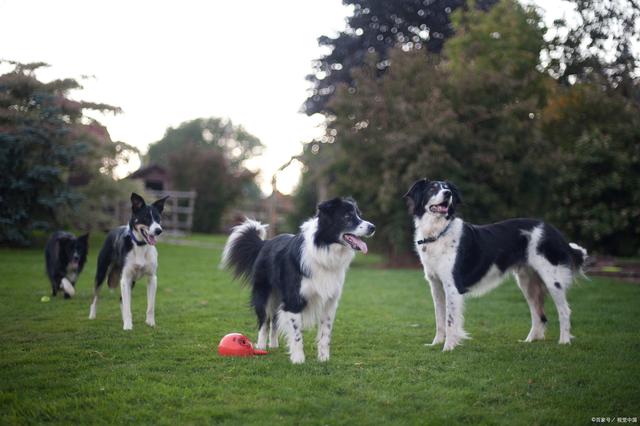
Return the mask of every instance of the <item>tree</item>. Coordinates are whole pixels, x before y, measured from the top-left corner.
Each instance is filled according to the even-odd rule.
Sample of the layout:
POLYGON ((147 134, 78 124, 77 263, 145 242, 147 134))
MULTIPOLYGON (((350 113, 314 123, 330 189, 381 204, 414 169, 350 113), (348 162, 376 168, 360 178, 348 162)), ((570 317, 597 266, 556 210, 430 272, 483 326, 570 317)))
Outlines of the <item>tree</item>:
POLYGON ((261 154, 263 147, 259 139, 248 132, 240 125, 234 125, 231 120, 219 118, 198 118, 181 124, 176 128, 169 127, 162 139, 149 147, 147 157, 152 163, 167 166, 171 155, 183 148, 184 144, 188 143, 201 148, 215 150, 225 157, 232 168, 241 168, 244 161, 248 159, 261 154))
POLYGON ((640 103, 640 89, 637 82, 637 73, 640 63, 633 53, 634 46, 640 45, 640 4, 635 0, 572 0, 575 6, 575 12, 570 19, 561 19, 556 21, 551 32, 553 36, 546 50, 547 70, 564 85, 569 85, 582 82, 605 85, 609 89, 615 89, 623 95, 640 103))
POLYGON ((374 72, 376 58, 370 58, 366 66, 354 73, 354 89, 341 85, 331 101, 331 107, 336 111, 335 119, 327 124, 329 134, 335 138, 332 148, 335 152, 330 177, 331 195, 352 195, 358 200, 367 216, 377 225, 379 230, 377 241, 382 241, 390 256, 405 253, 411 230, 402 196, 412 181, 419 177, 454 176, 460 173, 461 165, 458 159, 451 155, 450 150, 457 140, 465 137, 466 129, 458 124, 451 103, 445 98, 443 90, 445 76, 439 71, 440 61, 437 57, 427 57, 420 52, 405 53, 399 48, 389 54, 394 65, 384 77, 378 78, 374 72))
POLYGON ((116 204, 130 198, 131 192, 139 192, 143 190, 141 183, 126 179, 115 180, 115 168, 119 165, 128 163, 131 159, 140 157, 138 149, 120 141, 112 141, 107 129, 94 119, 87 124, 82 124, 75 126, 71 133, 79 140, 84 141, 85 147, 83 154, 75 159, 69 173, 68 182, 81 201, 68 206, 63 206, 56 211, 56 217, 59 223, 67 225, 77 229, 105 231, 122 224, 118 222, 119 218, 114 216, 112 210, 116 204))
POLYGON ((234 126, 231 121, 218 118, 200 118, 183 123, 176 128, 168 128, 163 139, 150 146, 147 158, 149 162, 165 166, 170 172, 172 183, 179 190, 195 190, 197 194, 194 216, 193 230, 200 232, 213 232, 220 231, 222 217, 227 208, 235 201, 241 197, 247 198, 261 193, 255 182, 255 173, 248 171, 244 166, 245 161, 259 154, 263 147, 258 138, 250 134, 241 126, 234 126))
MULTIPOLYGON (((319 38, 319 44, 329 49, 329 53, 314 62, 314 72, 306 77, 313 85, 311 94, 305 103, 304 108, 307 114, 331 112, 328 102, 339 84, 351 85, 352 81, 351 71, 363 65, 367 55, 376 54, 376 74, 381 75, 390 65, 387 51, 399 44, 411 49, 421 50, 431 53, 439 53, 446 39, 453 35, 453 29, 449 15, 455 10, 466 5, 466 0, 343 0, 343 4, 353 6, 353 15, 347 19, 347 28, 334 38, 323 36, 319 38)), ((497 0, 477 0, 474 4, 481 9, 488 10, 497 0)))
MULTIPOLYGON (((620 255, 639 255, 640 199, 635 189, 640 178, 640 106, 634 93, 640 79, 631 71, 622 80, 606 70, 627 69, 613 66, 606 55, 591 55, 599 66, 580 68, 585 72, 571 82, 563 78, 553 79, 553 69, 542 67, 540 53, 555 48, 553 42, 545 45, 540 17, 514 0, 501 0, 487 12, 458 9, 451 18, 456 32, 445 43, 440 55, 424 55, 421 51, 400 46, 388 51, 389 68, 381 78, 376 67, 380 59, 372 53, 361 67, 352 71, 353 82, 339 85, 328 105, 334 113, 327 118, 325 144, 314 143, 318 155, 307 160, 298 201, 307 202, 319 174, 323 175, 331 195, 353 195, 380 229, 376 241, 396 256, 410 250, 411 224, 402 208, 401 195, 413 180, 423 177, 454 180, 461 187, 464 200, 462 215, 471 222, 489 222, 523 215, 545 218, 592 251, 620 255), (321 174, 314 170, 322 158, 321 174)), ((584 12, 587 17, 601 12, 584 12)), ((599 5, 595 0, 584 4, 599 5)), ((628 65, 637 59, 627 58, 628 65)))
MULTIPOLYGON (((82 88, 75 79, 64 79, 43 83, 36 78, 35 73, 38 69, 49 65, 42 63, 23 64, 9 61, 3 61, 14 66, 13 70, 0 77, 0 167, 3 171, 0 178, 0 243, 27 244, 34 229, 50 229, 65 222, 68 218, 62 211, 75 211, 87 198, 75 188, 107 175, 117 155, 128 148, 124 143, 113 144, 110 139, 98 140, 87 132, 88 127, 100 125, 83 114, 87 110, 118 113, 120 108, 104 104, 69 100, 68 92, 82 88), (103 175, 98 164, 103 167, 103 175)), ((108 176, 113 186, 115 181, 108 176)))
MULTIPOLYGON (((330 165, 323 174, 330 187, 330 195, 353 195, 361 204, 365 212, 379 227, 378 239, 394 255, 405 253, 410 246, 411 225, 401 196, 416 178, 452 179, 462 187, 466 203, 465 218, 476 221, 483 221, 525 213, 539 201, 537 189, 544 175, 536 160, 544 145, 534 124, 545 99, 546 76, 536 69, 539 52, 543 45, 543 29, 536 13, 510 0, 502 0, 486 13, 472 8, 455 12, 453 19, 457 34, 447 41, 441 55, 426 55, 420 50, 408 50, 398 47, 389 52, 390 69, 380 78, 377 72, 378 57, 372 53, 361 68, 353 71, 352 85, 341 84, 328 105, 335 113, 327 123, 327 144, 320 145, 319 152, 330 158, 330 165)), ((303 176, 303 183, 313 179, 307 171, 303 176)))
POLYGON ((604 90, 601 85, 587 84, 577 84, 569 88, 559 88, 551 98, 542 115, 542 130, 555 148, 549 159, 555 168, 547 194, 549 200, 548 217, 563 227, 572 237, 597 250, 613 255, 636 256, 640 253, 640 242, 637 237, 640 233, 640 193, 637 189, 640 178, 640 109, 638 105, 615 90, 604 90))
POLYGON ((328 191, 329 185, 333 183, 331 168, 335 160, 334 155, 336 146, 329 143, 316 142, 303 145, 303 153, 296 158, 303 164, 303 168, 300 181, 293 195, 294 208, 286 219, 289 229, 296 229, 315 212, 316 207, 319 202, 330 198, 328 191))
POLYGON ((540 134, 538 123, 540 112, 546 101, 547 87, 555 83, 538 69, 540 53, 544 46, 544 27, 539 16, 533 8, 526 8, 511 0, 502 0, 486 13, 471 9, 457 11, 452 18, 457 34, 447 42, 443 51, 446 61, 442 69, 447 75, 447 98, 451 101, 459 122, 463 123, 469 134, 456 145, 455 157, 463 159, 467 165, 460 184, 466 196, 466 202, 475 208, 467 212, 468 218, 481 222, 494 221, 502 217, 512 217, 542 210, 544 201, 543 195, 548 170, 545 163, 539 160, 550 147, 540 134))

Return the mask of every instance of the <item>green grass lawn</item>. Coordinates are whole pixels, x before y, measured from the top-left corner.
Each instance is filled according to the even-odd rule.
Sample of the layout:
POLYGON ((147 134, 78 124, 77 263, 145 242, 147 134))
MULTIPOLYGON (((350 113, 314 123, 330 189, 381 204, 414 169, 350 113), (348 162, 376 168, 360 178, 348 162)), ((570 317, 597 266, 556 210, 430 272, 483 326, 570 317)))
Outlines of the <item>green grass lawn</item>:
MULTIPOLYGON (((145 281, 138 284, 133 292, 134 331, 122 332, 118 294, 103 290, 96 321, 88 321, 95 261, 101 240, 93 238, 90 257, 73 300, 54 299, 42 304, 41 297, 50 293, 40 250, 0 250, 0 331, 0 424, 50 423, 69 424, 127 423, 132 424, 452 424, 590 424, 592 417, 640 417, 640 286, 595 278, 578 283, 568 294, 573 310, 573 345, 559 347, 557 317, 550 301, 546 304, 549 323, 546 341, 530 344, 520 343, 529 330, 529 313, 525 300, 512 281, 484 297, 467 301, 466 328, 474 338, 450 353, 424 346, 434 335, 433 310, 427 286, 419 270, 378 270, 361 254, 349 273, 335 324, 331 360, 323 365, 315 360, 314 330, 305 334, 307 362, 299 366, 290 365, 284 346, 264 357, 244 359, 218 357, 216 350, 219 339, 228 332, 242 332, 256 340, 255 317, 248 308, 248 290, 231 281, 228 273, 217 269, 221 250, 199 247, 159 245, 160 261, 155 330, 144 325, 146 302, 145 281)), ((200 242, 222 243, 221 237, 198 238, 200 242)))

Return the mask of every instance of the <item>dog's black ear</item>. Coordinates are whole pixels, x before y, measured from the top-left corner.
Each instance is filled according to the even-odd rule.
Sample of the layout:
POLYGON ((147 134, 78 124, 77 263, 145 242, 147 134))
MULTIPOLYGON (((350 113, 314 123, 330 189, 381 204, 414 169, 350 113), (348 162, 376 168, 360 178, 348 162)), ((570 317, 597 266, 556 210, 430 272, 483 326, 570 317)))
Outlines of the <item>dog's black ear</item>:
POLYGON ((135 193, 131 193, 131 200, 132 210, 134 213, 138 211, 146 205, 145 200, 139 195, 135 193))
POLYGON ((86 233, 77 238, 78 243, 83 246, 86 247, 88 246, 88 241, 89 233, 86 233))
POLYGON ((320 203, 317 207, 317 209, 319 213, 328 213, 332 210, 338 207, 342 202, 341 198, 336 198, 320 203))
POLYGON ((446 183, 449 187, 452 193, 454 203, 457 204, 461 204, 463 203, 460 191, 458 187, 450 181, 446 181, 446 183))
POLYGON ((153 205, 161 214, 163 211, 165 202, 169 197, 170 196, 166 196, 160 199, 159 199, 153 203, 153 205))
POLYGON ((424 178, 415 182, 408 191, 403 197, 407 203, 409 210, 410 214, 414 214, 416 205, 420 198, 424 190, 428 186, 429 180, 426 178, 424 178))
POLYGON ((81 251, 85 253, 85 256, 89 249, 89 234, 87 231, 87 233, 78 237, 77 247, 80 247, 81 251))
POLYGON ((458 205, 462 204, 462 199, 460 193, 460 191, 457 186, 449 181, 445 181, 449 188, 452 194, 452 202, 448 210, 447 215, 447 219, 450 219, 456 215, 456 210, 458 205))

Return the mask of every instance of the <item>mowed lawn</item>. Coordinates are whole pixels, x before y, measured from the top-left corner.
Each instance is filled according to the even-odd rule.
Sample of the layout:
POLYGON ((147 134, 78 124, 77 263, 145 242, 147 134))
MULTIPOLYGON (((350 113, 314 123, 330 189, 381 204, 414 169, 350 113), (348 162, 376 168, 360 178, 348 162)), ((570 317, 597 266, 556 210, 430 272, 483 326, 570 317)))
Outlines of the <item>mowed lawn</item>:
POLYGON ((314 331, 305 333, 306 364, 291 366, 284 345, 266 356, 246 359, 218 357, 216 350, 219 339, 228 332, 242 332, 256 340, 255 318, 248 306, 248 290, 231 281, 229 274, 218 269, 222 237, 199 237, 199 247, 161 244, 156 316, 157 328, 145 326, 146 282, 139 282, 133 292, 134 331, 122 332, 118 293, 103 288, 96 321, 87 320, 100 238, 92 238, 90 258, 72 300, 55 299, 43 304, 40 297, 50 294, 40 250, 0 250, 0 332, 0 424, 208 424, 212 423, 233 424, 590 424, 592 417, 640 417, 640 286, 595 278, 577 283, 568 294, 573 311, 574 344, 559 347, 557 315, 549 299, 547 303, 548 329, 546 341, 529 344, 518 342, 529 332, 529 310, 517 286, 511 281, 483 298, 467 300, 466 329, 474 338, 450 354, 424 345, 434 336, 433 306, 420 270, 383 270, 371 265, 376 257, 359 255, 348 275, 335 326, 331 361, 321 364, 315 358, 314 331))

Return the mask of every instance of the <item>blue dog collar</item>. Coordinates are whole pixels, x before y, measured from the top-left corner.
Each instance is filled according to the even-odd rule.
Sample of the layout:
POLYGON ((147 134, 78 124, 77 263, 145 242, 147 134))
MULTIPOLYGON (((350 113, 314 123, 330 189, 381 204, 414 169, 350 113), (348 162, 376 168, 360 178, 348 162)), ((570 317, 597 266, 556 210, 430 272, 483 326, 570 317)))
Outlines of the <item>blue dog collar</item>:
POLYGON ((129 234, 132 240, 136 245, 141 246, 146 245, 146 242, 137 240, 133 232, 132 228, 129 228, 129 234))
POLYGON ((425 238, 426 239, 416 241, 416 244, 420 245, 425 244, 432 243, 436 241, 446 233, 453 222, 454 221, 450 221, 444 229, 437 235, 438 236, 425 238))

